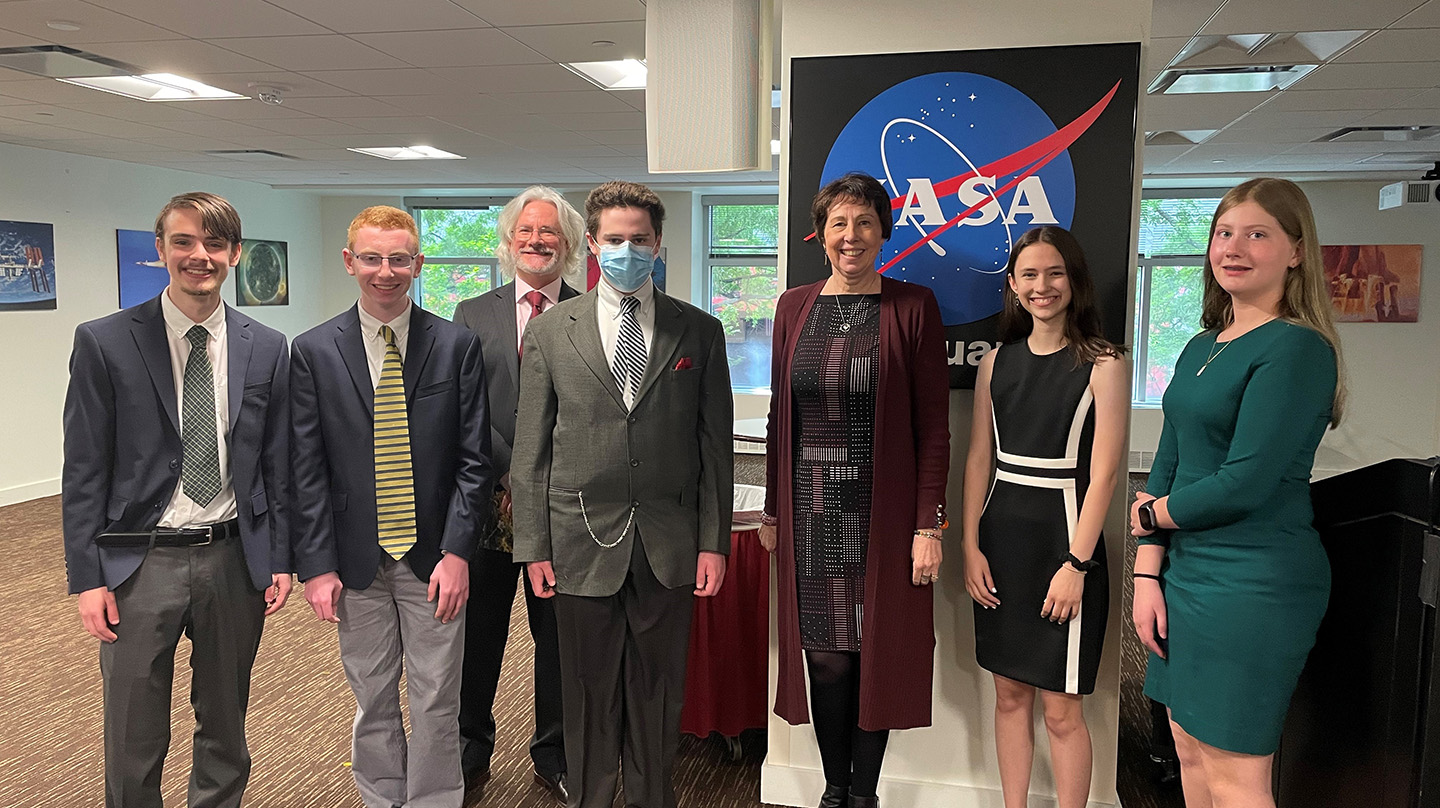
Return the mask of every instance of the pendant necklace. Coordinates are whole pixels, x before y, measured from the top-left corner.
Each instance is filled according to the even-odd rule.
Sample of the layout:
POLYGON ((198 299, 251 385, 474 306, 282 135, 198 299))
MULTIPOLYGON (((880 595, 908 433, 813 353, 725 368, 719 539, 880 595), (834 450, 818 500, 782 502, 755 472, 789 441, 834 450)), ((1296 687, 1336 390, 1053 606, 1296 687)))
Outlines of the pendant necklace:
MULTIPOLYGON (((840 310, 842 322, 840 324, 839 328, 842 333, 848 333, 852 327, 852 319, 860 310, 863 305, 868 316, 868 301, 862 295, 850 306, 847 314, 845 305, 840 303, 837 294, 837 306, 840 310)), ((857 325, 863 322, 864 317, 853 322, 853 325, 857 325)))
POLYGON ((1196 377, 1200 376, 1209 365, 1216 358, 1228 347, 1233 340, 1223 343, 1218 351, 1214 350, 1214 346, 1212 344, 1212 352, 1209 357, 1199 370, 1197 370, 1196 377))

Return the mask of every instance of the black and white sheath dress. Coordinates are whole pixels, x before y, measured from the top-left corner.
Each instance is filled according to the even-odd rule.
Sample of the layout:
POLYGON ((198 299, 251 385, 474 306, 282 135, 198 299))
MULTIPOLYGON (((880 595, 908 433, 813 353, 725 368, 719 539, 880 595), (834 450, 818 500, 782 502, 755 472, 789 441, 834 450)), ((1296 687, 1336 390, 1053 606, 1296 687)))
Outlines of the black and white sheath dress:
POLYGON ((1049 691, 1082 694, 1093 693, 1108 615, 1108 588, 1103 535, 1092 556, 1101 565, 1087 574, 1079 614, 1065 623, 1055 624, 1040 615, 1051 581, 1072 541, 1088 484, 1094 425, 1093 397, 1089 385, 1093 364, 1077 365, 1068 347, 1047 355, 1035 355, 1024 339, 1001 346, 995 358, 990 385, 996 444, 996 473, 979 526, 979 546, 987 559, 1000 603, 994 610, 974 604, 977 663, 993 673, 1049 691))

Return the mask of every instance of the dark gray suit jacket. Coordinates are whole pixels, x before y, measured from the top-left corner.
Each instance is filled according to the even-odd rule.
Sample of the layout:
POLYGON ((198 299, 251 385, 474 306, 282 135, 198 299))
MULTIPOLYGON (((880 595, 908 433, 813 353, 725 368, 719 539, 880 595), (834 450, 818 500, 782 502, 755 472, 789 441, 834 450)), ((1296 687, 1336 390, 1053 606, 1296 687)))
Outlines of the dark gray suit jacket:
MULTIPOLYGON (((486 387, 490 419, 492 460, 497 480, 509 472, 514 441, 517 406, 519 395, 519 372, 515 285, 513 281, 494 290, 463 301, 457 306, 453 319, 479 336, 485 363, 486 387)), ((558 300, 563 301, 579 295, 578 291, 562 281, 558 300)))
MULTIPOLYGON (((163 314, 159 298, 77 326, 64 411, 63 518, 67 574, 71 594, 103 586, 115 589, 139 567, 148 548, 99 548, 94 540, 101 532, 141 532, 153 529, 179 484, 182 452, 177 401, 163 314)), ((244 553, 252 582, 258 590, 271 586, 273 574, 291 572, 286 502, 288 487, 288 353, 283 335, 226 306, 229 459, 244 553)))
POLYGON ((527 326, 511 479, 514 502, 514 561, 552 560, 559 593, 603 597, 618 592, 628 572, 636 529, 655 576, 666 587, 694 586, 698 551, 728 553, 733 499, 733 406, 722 326, 711 314, 655 291, 655 329, 646 369, 633 410, 627 410, 600 342, 596 290, 562 303, 527 326), (617 547, 601 548, 621 537, 633 508, 634 524, 617 547))
MULTIPOLYGON (((373 434, 374 393, 356 306, 295 338, 291 375, 293 403, 292 437, 295 507, 293 516, 296 572, 302 581, 336 570, 347 588, 366 589, 378 570, 382 551, 378 543, 373 434)), ((489 458, 489 436, 482 356, 478 339, 468 331, 414 305, 412 311, 403 366, 416 508, 417 543, 403 558, 420 580, 427 581, 444 550, 471 561, 481 526, 488 522, 494 478, 489 458)))

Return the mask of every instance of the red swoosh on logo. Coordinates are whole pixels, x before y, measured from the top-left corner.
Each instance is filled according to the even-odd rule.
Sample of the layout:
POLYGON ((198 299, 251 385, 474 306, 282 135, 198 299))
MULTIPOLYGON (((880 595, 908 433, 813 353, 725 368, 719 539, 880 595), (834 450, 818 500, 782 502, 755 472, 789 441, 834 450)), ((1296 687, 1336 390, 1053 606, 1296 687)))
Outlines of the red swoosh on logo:
MULTIPOLYGON (((1108 93, 1087 111, 1056 132, 1031 145, 970 172, 953 177, 934 185, 937 196, 956 191, 965 181, 977 176, 998 176, 1024 169, 1009 182, 995 191, 996 196, 1011 189, 1026 177, 1030 176, 1067 149, 1087 131, 1112 100, 1121 83, 1117 81, 1108 93)), ((880 268, 879 272, 883 273, 919 248, 983 207, 989 199, 968 208, 903 251, 880 268)), ((891 199, 892 209, 899 209, 906 199, 901 196, 891 199)), ((813 232, 803 239, 808 242, 817 235, 813 232)))

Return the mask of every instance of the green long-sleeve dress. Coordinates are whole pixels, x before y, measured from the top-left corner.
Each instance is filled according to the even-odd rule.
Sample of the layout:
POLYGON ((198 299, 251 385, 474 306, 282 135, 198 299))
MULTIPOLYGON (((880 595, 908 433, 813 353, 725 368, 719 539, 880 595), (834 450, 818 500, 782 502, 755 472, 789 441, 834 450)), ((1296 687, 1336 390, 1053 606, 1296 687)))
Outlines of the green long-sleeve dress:
POLYGON ((1183 350, 1163 400, 1164 427, 1147 488, 1154 497, 1168 496, 1169 515, 1180 528, 1170 535, 1161 574, 1168 618, 1168 659, 1150 655, 1144 693, 1169 707, 1173 719, 1189 734, 1207 744, 1230 751, 1264 755, 1276 751, 1288 704, 1328 603, 1331 570, 1314 525, 1308 484, 1316 449, 1330 418, 1337 377, 1335 352, 1312 328, 1276 319, 1227 342, 1218 342, 1216 330, 1197 335, 1183 350))

